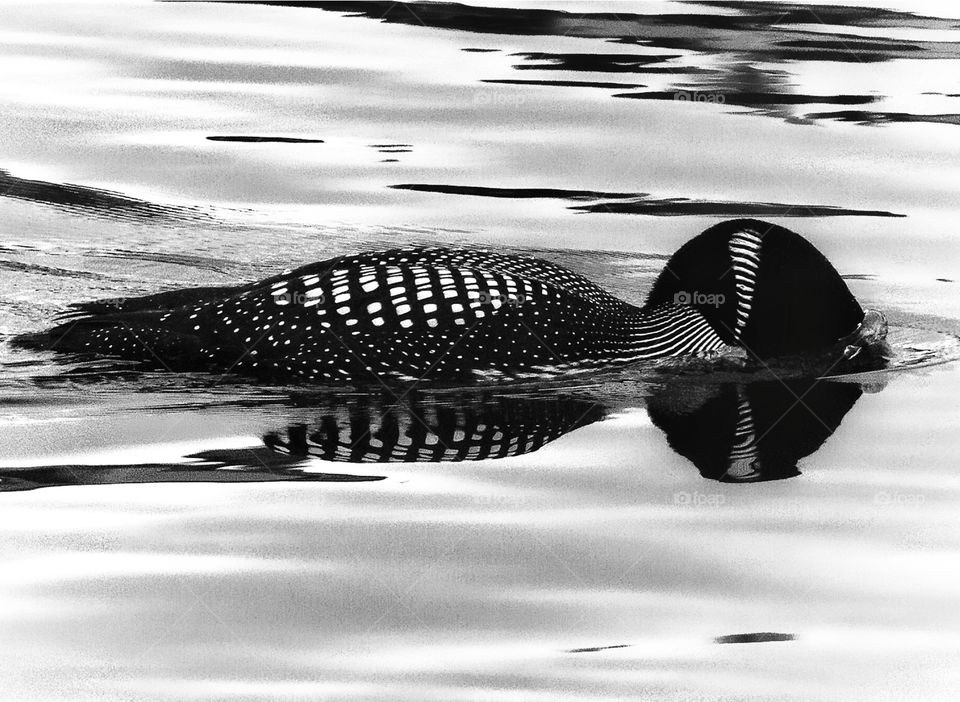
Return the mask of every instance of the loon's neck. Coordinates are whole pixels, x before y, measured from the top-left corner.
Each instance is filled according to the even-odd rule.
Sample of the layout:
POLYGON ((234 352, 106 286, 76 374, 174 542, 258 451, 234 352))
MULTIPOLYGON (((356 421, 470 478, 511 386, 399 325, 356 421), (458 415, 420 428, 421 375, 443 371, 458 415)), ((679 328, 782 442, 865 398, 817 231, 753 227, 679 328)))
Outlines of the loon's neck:
POLYGON ((670 303, 640 308, 631 306, 618 317, 618 332, 613 335, 617 340, 615 354, 618 360, 628 361, 681 355, 710 353, 719 350, 727 345, 703 315, 691 306, 670 303))

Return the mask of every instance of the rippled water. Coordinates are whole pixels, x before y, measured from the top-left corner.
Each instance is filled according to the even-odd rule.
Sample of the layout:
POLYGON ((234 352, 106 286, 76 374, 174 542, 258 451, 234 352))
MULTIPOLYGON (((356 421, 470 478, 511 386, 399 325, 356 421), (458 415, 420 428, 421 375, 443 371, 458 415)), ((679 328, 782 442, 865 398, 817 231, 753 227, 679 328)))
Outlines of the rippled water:
POLYGON ((856 8, 752 3, 543 3, 478 7, 419 3, 4 3, 0 19, 0 335, 40 329, 74 302, 253 279, 339 253, 412 242, 481 245, 536 254, 569 266, 630 301, 640 303, 668 256, 689 237, 726 217, 759 216, 803 233, 834 262, 864 306, 885 310, 896 355, 891 370, 821 381, 660 369, 492 388, 263 388, 225 376, 146 374, 70 366, 0 345, 0 522, 2 530, 0 665, 5 699, 818 700, 953 700, 960 677, 956 441, 960 320, 956 184, 960 175, 960 20, 946 2, 856 8), (745 411, 758 429, 750 466, 728 458, 745 411), (416 432, 418 453, 398 440, 416 432))

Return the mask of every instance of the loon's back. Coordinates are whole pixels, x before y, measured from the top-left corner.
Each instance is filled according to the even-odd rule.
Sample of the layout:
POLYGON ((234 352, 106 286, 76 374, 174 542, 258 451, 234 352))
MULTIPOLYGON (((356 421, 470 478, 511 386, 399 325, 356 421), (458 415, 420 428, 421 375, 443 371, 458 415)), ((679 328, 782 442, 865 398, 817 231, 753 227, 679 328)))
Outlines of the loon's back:
POLYGON ((73 318, 44 334, 20 337, 20 345, 134 360, 154 369, 227 371, 278 380, 325 381, 361 381, 383 376, 414 378, 458 378, 490 373, 517 375, 595 367, 647 358, 713 353, 729 345, 764 347, 763 319, 795 293, 792 275, 763 273, 766 260, 777 270, 784 260, 795 259, 808 282, 826 289, 805 319, 796 320, 804 349, 831 343, 855 328, 864 314, 832 266, 801 237, 781 228, 747 219, 718 225, 686 245, 668 264, 643 309, 617 299, 583 277, 553 263, 534 258, 484 251, 433 247, 401 249, 336 257, 248 285, 187 289, 109 303, 78 304, 73 318), (704 301, 711 289, 717 291, 709 304, 704 301))

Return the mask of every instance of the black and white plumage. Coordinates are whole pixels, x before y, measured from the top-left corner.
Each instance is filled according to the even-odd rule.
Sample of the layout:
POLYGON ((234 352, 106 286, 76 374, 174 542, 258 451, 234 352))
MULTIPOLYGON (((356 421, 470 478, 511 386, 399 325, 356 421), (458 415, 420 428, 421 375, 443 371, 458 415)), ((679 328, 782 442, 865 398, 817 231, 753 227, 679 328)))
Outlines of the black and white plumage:
POLYGON ((853 331, 864 315, 837 272, 806 240, 782 228, 753 220, 737 220, 714 226, 681 248, 666 266, 643 308, 619 300, 583 277, 553 263, 529 257, 486 251, 426 247, 342 256, 311 264, 266 280, 240 286, 179 290, 109 303, 78 304, 74 318, 45 333, 20 337, 20 345, 140 361, 146 366, 176 370, 218 370, 278 380, 312 383, 366 381, 387 376, 410 379, 463 378, 490 375, 521 376, 597 368, 655 358, 714 354, 736 345, 759 357, 821 349, 853 331))
POLYGON ((264 437, 264 443, 273 450, 295 457, 316 457, 327 461, 357 463, 424 462, 461 462, 503 458, 531 453, 567 433, 603 418, 607 409, 592 400, 557 396, 543 397, 501 397, 461 393, 434 398, 413 391, 399 401, 391 394, 355 395, 351 397, 327 396, 311 406, 318 416, 315 421, 290 425, 284 432, 272 432, 264 437))
POLYGON ((749 318, 756 285, 756 279, 760 264, 760 251, 762 247, 762 239, 760 233, 752 229, 746 228, 737 232, 730 237, 729 247, 737 301, 734 337, 739 340, 749 318))
POLYGON ((741 481, 748 480, 757 474, 757 461, 759 454, 759 449, 754 418, 750 402, 745 393, 740 391, 737 398, 737 419, 733 441, 728 458, 729 464, 727 475, 736 480, 741 481))
POLYGON ((800 460, 815 452, 836 430, 864 391, 855 383, 830 381, 817 378, 783 378, 743 384, 724 382, 717 385, 685 382, 679 377, 653 393, 646 403, 649 417, 665 434, 672 449, 695 464, 703 477, 724 482, 744 483, 785 479, 800 475, 800 460))

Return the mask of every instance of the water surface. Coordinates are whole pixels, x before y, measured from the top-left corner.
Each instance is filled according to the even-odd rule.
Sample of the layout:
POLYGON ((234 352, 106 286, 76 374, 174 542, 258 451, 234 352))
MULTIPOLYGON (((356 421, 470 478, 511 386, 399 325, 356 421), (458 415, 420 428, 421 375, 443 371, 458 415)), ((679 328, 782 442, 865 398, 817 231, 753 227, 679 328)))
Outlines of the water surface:
POLYGON ((956 187, 960 149, 959 19, 944 3, 875 4, 868 7, 787 6, 776 3, 537 3, 519 7, 408 3, 130 3, 6 3, 0 12, 0 335, 39 330, 70 303, 249 280, 340 253, 411 243, 468 244, 541 255, 578 271, 631 302, 640 303, 669 255, 684 241, 723 218, 757 215, 805 234, 833 261, 864 305, 885 310, 896 355, 891 371, 827 380, 634 370, 547 384, 483 388, 262 388, 235 378, 109 370, 0 348, 1 649, 5 700, 409 699, 414 700, 951 700, 960 681, 956 440, 960 319, 956 187))

